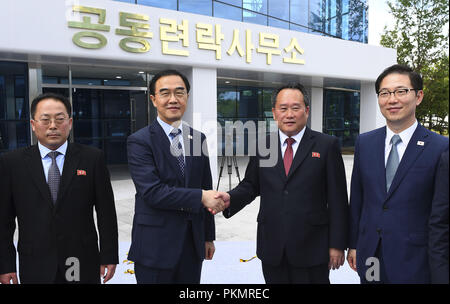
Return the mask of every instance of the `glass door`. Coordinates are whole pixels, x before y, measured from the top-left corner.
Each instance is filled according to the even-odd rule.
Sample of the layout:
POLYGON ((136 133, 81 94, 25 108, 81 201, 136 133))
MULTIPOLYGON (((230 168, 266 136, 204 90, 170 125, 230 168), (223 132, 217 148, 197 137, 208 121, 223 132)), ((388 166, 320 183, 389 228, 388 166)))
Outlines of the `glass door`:
POLYGON ((103 150, 108 164, 127 164, 126 140, 129 135, 138 130, 148 125, 150 108, 147 91, 147 80, 148 74, 143 72, 109 68, 87 67, 72 67, 71 72, 71 77, 67 75, 68 67, 58 67, 53 65, 48 67, 43 67, 43 92, 56 92, 68 96, 71 91, 73 114, 73 126, 72 141, 82 144, 95 147, 103 150))
POLYGON ((124 90, 92 89, 75 89, 72 95, 73 105, 73 115, 74 121, 73 125, 74 135, 74 141, 79 143, 96 147, 103 150, 108 164, 121 164, 127 162, 126 143, 127 138, 134 130, 131 125, 132 118, 131 114, 130 97, 130 91, 124 90))

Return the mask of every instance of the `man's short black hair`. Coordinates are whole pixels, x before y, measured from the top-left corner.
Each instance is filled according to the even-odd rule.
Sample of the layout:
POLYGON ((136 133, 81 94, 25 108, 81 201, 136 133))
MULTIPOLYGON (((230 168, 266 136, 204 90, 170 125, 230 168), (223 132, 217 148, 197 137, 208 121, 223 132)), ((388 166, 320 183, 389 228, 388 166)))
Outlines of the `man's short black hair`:
POLYGON ((150 83, 150 95, 155 95, 155 87, 157 80, 161 78, 162 77, 175 75, 181 77, 185 85, 188 94, 190 90, 190 85, 188 80, 187 77, 178 71, 176 70, 170 69, 168 70, 164 70, 157 73, 152 79, 150 83))
POLYGON ((35 116, 37 106, 39 102, 45 99, 53 99, 62 102, 64 105, 70 118, 72 115, 71 105, 69 101, 69 99, 62 95, 55 93, 50 92, 48 93, 41 94, 34 98, 31 104, 30 110, 31 118, 34 119, 34 114, 35 116))
POLYGON ((418 90, 423 90, 423 80, 420 74, 416 72, 408 66, 399 64, 395 64, 385 69, 378 77, 375 83, 375 88, 377 95, 379 92, 381 83, 385 77, 391 74, 400 74, 407 75, 409 78, 413 89, 418 90))
POLYGON ((283 85, 275 90, 272 96, 272 107, 275 108, 276 102, 277 97, 280 91, 284 89, 292 89, 299 90, 302 94, 304 99, 304 103, 306 107, 309 107, 309 97, 305 88, 303 85, 297 82, 290 82, 284 85, 283 85))

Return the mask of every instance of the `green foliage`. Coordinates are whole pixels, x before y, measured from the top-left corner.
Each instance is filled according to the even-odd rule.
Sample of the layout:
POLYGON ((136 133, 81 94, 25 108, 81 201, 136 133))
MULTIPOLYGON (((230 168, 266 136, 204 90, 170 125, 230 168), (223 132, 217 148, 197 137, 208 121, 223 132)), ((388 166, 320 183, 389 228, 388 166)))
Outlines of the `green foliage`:
POLYGON ((417 110, 416 114, 419 121, 430 129, 443 133, 448 133, 448 124, 445 120, 449 112, 449 57, 448 53, 449 41, 448 27, 449 19, 449 0, 399 0, 387 3, 395 20, 394 28, 389 31, 386 27, 379 43, 383 46, 397 49, 397 61, 401 64, 406 64, 421 74, 424 80, 424 100, 417 110))

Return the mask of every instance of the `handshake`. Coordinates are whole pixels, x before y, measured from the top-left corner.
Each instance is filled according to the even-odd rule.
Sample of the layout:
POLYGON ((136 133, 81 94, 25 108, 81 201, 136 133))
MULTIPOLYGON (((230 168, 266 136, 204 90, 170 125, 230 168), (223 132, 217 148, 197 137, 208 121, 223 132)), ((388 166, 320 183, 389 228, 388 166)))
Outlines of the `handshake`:
POLYGON ((230 196, 228 193, 224 192, 220 192, 212 190, 202 190, 202 202, 206 209, 207 207, 209 211, 209 212, 213 214, 214 215, 221 212, 230 206, 230 196))

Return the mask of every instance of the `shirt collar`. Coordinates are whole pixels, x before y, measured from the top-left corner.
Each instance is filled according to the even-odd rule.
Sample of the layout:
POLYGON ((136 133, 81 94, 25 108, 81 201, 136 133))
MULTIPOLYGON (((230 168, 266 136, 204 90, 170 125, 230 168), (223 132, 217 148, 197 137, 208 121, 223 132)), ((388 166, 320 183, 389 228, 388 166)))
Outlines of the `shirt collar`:
MULTIPOLYGON (((301 140, 306 129, 306 125, 300 132, 293 136, 291 136, 295 141, 295 143, 300 143, 301 140)), ((280 130, 279 129, 280 142, 282 146, 284 144, 286 139, 289 137, 280 130)))
POLYGON ((49 152, 56 151, 57 151, 63 155, 65 156, 66 154, 67 149, 68 145, 68 141, 66 140, 63 145, 61 145, 58 149, 54 150, 49 149, 41 144, 42 143, 38 142, 38 146, 40 153, 42 159, 46 157, 47 156, 49 152))
MULTIPOLYGON (((157 120, 159 124, 160 124, 164 131, 167 136, 169 137, 169 135, 173 129, 176 129, 173 126, 165 122, 158 116, 157 115, 157 120)), ((182 136, 182 122, 181 122, 178 127, 179 130, 181 130, 181 133, 180 133, 182 136)))
MULTIPOLYGON (((408 145, 409 142, 418 125, 418 123, 416 119, 415 122, 408 128, 397 134, 398 135, 399 135, 402 141, 405 145, 408 145)), ((386 127, 386 146, 390 145, 391 138, 396 134, 387 126, 386 127)))

